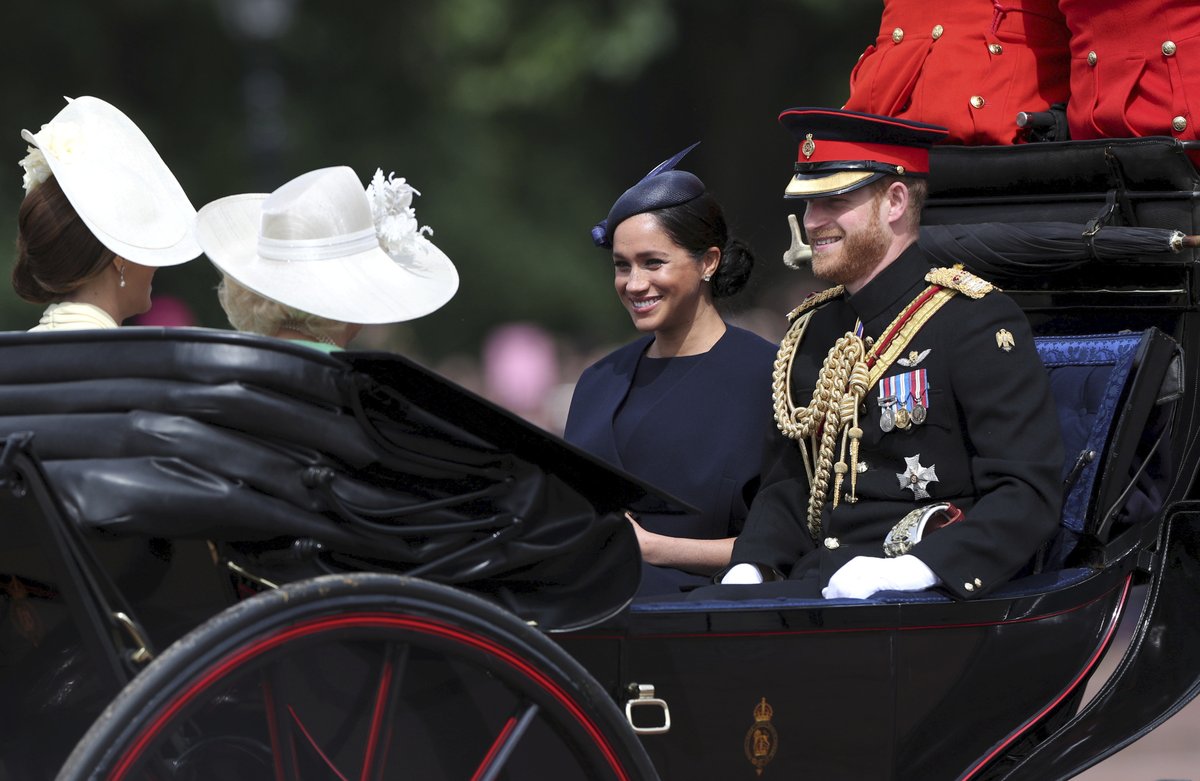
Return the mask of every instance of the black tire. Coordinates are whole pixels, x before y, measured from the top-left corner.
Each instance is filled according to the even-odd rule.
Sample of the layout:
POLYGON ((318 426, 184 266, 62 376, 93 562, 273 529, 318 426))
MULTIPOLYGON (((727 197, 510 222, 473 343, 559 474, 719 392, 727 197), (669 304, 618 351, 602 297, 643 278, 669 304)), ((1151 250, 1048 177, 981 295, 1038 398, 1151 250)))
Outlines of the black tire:
POLYGON ((657 779, 657 774, 615 703, 577 662, 534 628, 484 600, 449 587, 394 575, 360 573, 316 578, 266 592, 222 612, 171 646, 119 694, 79 743, 58 775, 59 780, 104 779, 108 781, 259 778, 291 781, 298 778, 367 779, 657 779))

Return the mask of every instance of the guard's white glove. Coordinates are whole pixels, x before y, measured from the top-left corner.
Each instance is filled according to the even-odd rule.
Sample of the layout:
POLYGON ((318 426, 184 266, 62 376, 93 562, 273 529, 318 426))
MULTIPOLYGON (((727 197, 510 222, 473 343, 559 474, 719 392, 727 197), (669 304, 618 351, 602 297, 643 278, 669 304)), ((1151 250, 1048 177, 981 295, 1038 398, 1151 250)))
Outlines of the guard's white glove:
POLYGON ((727 585, 761 584, 764 580, 760 570, 757 566, 749 563, 739 563, 730 568, 721 578, 720 584, 727 585))
POLYGON ((921 560, 912 555, 905 555, 895 558, 882 558, 859 556, 852 559, 835 572, 822 592, 823 597, 827 599, 847 598, 864 599, 879 591, 891 590, 902 591, 916 591, 935 586, 941 580, 921 560))

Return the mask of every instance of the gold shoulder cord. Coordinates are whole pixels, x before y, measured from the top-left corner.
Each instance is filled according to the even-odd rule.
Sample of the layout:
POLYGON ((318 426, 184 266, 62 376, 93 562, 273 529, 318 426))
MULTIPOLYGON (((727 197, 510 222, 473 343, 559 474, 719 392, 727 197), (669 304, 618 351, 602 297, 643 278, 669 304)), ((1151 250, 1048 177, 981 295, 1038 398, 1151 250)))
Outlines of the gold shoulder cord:
POLYGON ((824 359, 810 403, 798 408, 791 399, 790 382, 793 361, 817 306, 843 293, 840 285, 806 301, 788 316, 793 322, 781 342, 774 366, 772 380, 773 407, 777 426, 784 435, 798 442, 805 464, 810 490, 806 525, 814 540, 821 537, 820 513, 829 489, 830 472, 835 473, 832 501, 837 508, 844 476, 850 474, 850 490, 845 500, 856 503, 857 463, 862 431, 858 424, 858 410, 867 393, 906 349, 914 336, 936 311, 958 292, 978 299, 994 288, 987 282, 959 268, 932 270, 925 279, 932 283, 890 323, 877 342, 849 332, 837 340, 824 359), (834 463, 834 451, 840 434, 840 459, 834 463), (815 455, 815 471, 809 459, 815 455))

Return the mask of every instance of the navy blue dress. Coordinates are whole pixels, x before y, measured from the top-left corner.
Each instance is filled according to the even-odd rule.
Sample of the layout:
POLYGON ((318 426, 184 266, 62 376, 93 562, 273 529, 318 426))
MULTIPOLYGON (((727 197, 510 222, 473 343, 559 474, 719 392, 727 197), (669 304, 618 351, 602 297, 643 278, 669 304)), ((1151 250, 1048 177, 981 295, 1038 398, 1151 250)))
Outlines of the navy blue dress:
MULTIPOLYGON (((738 535, 759 482, 764 444, 775 432, 771 402, 771 371, 777 347, 744 329, 728 326, 726 332, 706 354, 668 359, 650 359, 643 356, 654 337, 646 336, 609 354, 583 372, 574 392, 564 435, 564 439, 685 501, 700 511, 699 515, 637 514, 644 529, 675 537, 719 539, 738 535)), ((644 565, 640 595, 678 593, 680 586, 710 583, 707 577, 672 569, 644 565)))

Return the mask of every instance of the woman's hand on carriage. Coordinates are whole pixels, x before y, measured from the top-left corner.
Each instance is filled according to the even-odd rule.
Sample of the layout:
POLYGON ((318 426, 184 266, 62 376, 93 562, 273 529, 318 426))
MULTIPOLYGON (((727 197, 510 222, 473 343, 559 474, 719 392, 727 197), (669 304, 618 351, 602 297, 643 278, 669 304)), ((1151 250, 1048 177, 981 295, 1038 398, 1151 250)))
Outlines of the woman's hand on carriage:
POLYGON ((939 578, 916 556, 904 555, 896 558, 883 558, 859 556, 852 559, 836 571, 822 592, 823 597, 827 599, 849 598, 854 599, 865 599, 880 591, 917 591, 932 587, 939 582, 939 578))

